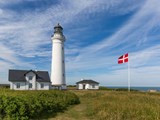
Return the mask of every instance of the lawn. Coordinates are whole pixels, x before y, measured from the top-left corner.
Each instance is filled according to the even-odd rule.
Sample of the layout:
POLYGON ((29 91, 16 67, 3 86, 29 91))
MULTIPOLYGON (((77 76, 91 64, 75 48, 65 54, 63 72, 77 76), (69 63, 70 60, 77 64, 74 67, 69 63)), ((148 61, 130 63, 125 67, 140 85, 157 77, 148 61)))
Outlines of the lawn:
POLYGON ((70 90, 74 93, 78 96, 79 96, 81 102, 80 104, 69 107, 68 110, 63 113, 59 113, 56 117, 48 119, 51 120, 83 120, 133 120, 160 120, 160 93, 137 92, 131 92, 123 91, 125 92, 119 91, 108 91, 104 90, 92 91, 88 90, 84 91, 76 90, 70 90))

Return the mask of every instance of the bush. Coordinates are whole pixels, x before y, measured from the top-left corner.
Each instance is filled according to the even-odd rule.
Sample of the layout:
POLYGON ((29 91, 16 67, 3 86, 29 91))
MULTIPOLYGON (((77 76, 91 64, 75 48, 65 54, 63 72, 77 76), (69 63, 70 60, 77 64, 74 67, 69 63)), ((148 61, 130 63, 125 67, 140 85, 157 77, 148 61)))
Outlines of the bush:
POLYGON ((115 89, 108 88, 103 86, 101 86, 100 85, 99 90, 111 90, 111 91, 115 89))
POLYGON ((38 117, 40 115, 44 112, 51 113, 55 113, 60 112, 66 109, 70 105, 77 104, 80 102, 78 97, 73 93, 71 93, 67 91, 56 91, 52 90, 48 91, 14 91, 6 90, 6 92, 3 88, 3 92, 0 93, 0 119, 10 119, 15 120, 13 119, 20 120, 26 120, 38 117))

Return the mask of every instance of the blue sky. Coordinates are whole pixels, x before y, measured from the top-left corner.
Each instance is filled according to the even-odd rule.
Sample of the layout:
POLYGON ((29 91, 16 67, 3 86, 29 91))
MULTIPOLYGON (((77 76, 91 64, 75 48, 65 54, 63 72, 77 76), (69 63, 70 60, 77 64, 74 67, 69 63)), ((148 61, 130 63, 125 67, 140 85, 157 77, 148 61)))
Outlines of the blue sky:
POLYGON ((73 84, 82 79, 92 79, 99 82, 104 86, 127 86, 127 64, 118 65, 117 62, 118 57, 125 53, 129 53, 130 68, 131 74, 131 86, 160 86, 160 13, 160 0, 51 0, 0 0, 0 77, 1 83, 8 83, 8 69, 21 69, 46 70, 50 72, 51 66, 51 36, 53 33, 53 29, 56 24, 60 23, 64 29, 64 34, 66 38, 65 47, 66 77, 67 84, 73 84))

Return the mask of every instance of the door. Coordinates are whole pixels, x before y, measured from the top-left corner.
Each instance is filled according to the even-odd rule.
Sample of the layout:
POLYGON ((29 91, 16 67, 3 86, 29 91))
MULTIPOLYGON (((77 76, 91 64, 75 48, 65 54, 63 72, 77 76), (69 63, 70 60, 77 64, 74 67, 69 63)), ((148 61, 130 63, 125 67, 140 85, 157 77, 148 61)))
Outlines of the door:
POLYGON ((29 82, 29 90, 32 90, 32 86, 33 87, 31 82, 30 84, 29 82))
POLYGON ((83 84, 83 88, 84 90, 86 85, 84 84, 83 84))

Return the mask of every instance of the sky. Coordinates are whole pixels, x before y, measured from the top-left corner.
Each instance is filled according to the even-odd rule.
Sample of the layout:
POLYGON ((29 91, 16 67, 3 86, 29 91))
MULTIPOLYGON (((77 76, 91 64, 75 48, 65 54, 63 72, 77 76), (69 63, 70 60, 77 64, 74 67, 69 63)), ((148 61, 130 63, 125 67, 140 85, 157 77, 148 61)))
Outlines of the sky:
POLYGON ((73 85, 82 79, 91 79, 99 82, 101 86, 128 86, 128 63, 121 64, 117 64, 118 58, 125 53, 129 53, 130 73, 130 79, 131 86, 160 86, 160 6, 160 0, 0 0, 0 83, 8 83, 8 69, 31 70, 39 70, 51 72, 51 53, 52 47, 51 36, 54 31, 54 26, 60 23, 63 28, 63 32, 66 38, 65 45, 66 80, 67 85, 73 85))

